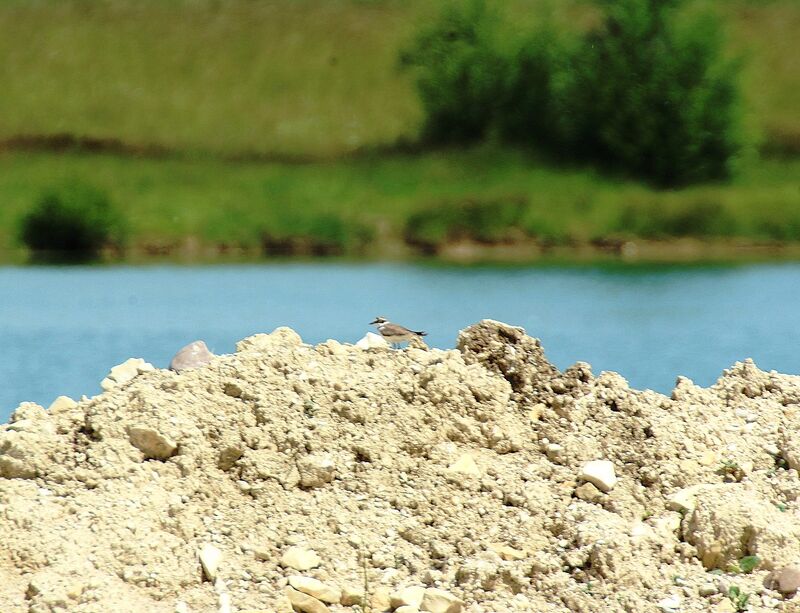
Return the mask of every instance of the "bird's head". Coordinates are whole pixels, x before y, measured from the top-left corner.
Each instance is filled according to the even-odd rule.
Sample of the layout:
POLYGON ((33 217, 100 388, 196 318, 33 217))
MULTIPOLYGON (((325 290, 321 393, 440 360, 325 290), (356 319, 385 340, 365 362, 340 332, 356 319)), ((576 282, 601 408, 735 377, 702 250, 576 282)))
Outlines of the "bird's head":
POLYGON ((388 321, 386 318, 378 316, 371 323, 370 321, 370 325, 374 325, 377 324, 379 325, 387 322, 388 321))

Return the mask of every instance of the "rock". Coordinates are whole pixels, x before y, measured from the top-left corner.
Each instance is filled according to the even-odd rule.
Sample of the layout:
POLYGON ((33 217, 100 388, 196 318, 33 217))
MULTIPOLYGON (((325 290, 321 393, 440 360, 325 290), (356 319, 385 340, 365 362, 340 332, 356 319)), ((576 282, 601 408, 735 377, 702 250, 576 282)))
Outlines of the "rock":
POLYGON ((463 360, 468 364, 480 364, 489 371, 497 373, 508 381, 515 395, 532 400, 534 404, 540 401, 542 394, 547 393, 546 384, 554 377, 559 374, 557 369, 548 361, 538 340, 526 335, 524 329, 493 320, 485 319, 460 331, 457 340, 457 349, 461 352, 463 360))
POLYGON ((364 587, 357 587, 350 585, 345 585, 342 589, 342 593, 340 603, 344 606, 362 605, 364 594, 364 587))
POLYGON ((280 562, 282 566, 292 568, 301 571, 306 571, 321 565, 321 560, 315 551, 301 546, 292 546, 287 549, 281 557, 280 562))
POLYGON ((275 353, 284 351, 288 348, 295 347, 302 345, 302 338, 293 329, 286 327, 279 327, 269 334, 259 334, 248 337, 240 341, 236 345, 236 351, 239 352, 251 351, 259 353, 275 353))
POLYGON ((203 340, 197 340, 185 346, 178 351, 172 359, 169 365, 169 369, 177 372, 200 367, 210 362, 215 356, 208 349, 203 340))
POLYGON ((310 488, 320 487, 332 481, 335 475, 335 467, 331 458, 326 455, 310 455, 302 458, 297 461, 297 466, 300 476, 300 482, 303 487, 310 488))
POLYGON ((244 451, 240 446, 234 445, 229 445, 220 450, 217 465, 222 470, 229 470, 242 456, 244 451))
POLYGON ((391 604, 390 593, 388 589, 383 587, 379 587, 372 590, 370 597, 370 604, 371 610, 375 613, 383 613, 387 611, 391 611, 393 607, 391 604))
POLYGON ((319 600, 307 594, 298 591, 291 587, 287 587, 284 592, 292 606, 295 610, 304 613, 329 613, 330 609, 319 600))
POLYGON ((367 332, 365 336, 355 343, 356 347, 363 350, 385 348, 389 348, 389 344, 379 335, 372 332, 367 332))
POLYGON ((730 599, 724 598, 713 608, 713 613, 736 613, 736 608, 733 604, 730 599))
POLYGON ((235 398, 241 398, 244 392, 243 388, 238 382, 234 381, 226 381, 223 386, 223 392, 228 396, 235 398))
POLYGON ((419 613, 419 608, 408 605, 404 605, 399 607, 394 610, 394 613, 419 613))
POLYGON ((656 604, 663 613, 673 613, 679 610, 681 606, 681 598, 676 595, 670 595, 672 596, 662 599, 656 604))
POLYGON ((464 602, 454 596, 447 591, 437 588, 426 588, 421 609, 430 613, 461 613, 463 610, 464 602))
POLYGON ((757 491, 743 483, 727 483, 697 492, 695 509, 682 523, 684 539, 696 547, 698 555, 706 569, 725 568, 747 555, 757 555, 761 560, 760 568, 770 570, 792 563, 800 558, 800 525, 759 495, 757 491))
POLYGON ((718 592, 717 588, 714 584, 710 583, 703 583, 698 589, 699 596, 706 597, 716 594, 718 592))
POLYGON ((668 496, 666 500, 668 509, 684 513, 692 512, 696 505, 696 494, 706 485, 701 484, 681 489, 668 496))
POLYGON ((217 548, 211 544, 207 544, 197 553, 205 576, 212 582, 216 580, 219 564, 222 558, 222 552, 217 548))
POLYGON ((601 500, 603 496, 603 494, 593 483, 587 482, 579 486, 575 490, 575 494, 578 498, 587 502, 597 502, 601 500))
POLYGON ((130 381, 140 374, 155 370, 153 365, 140 358, 131 358, 120 364, 111 368, 110 372, 107 376, 101 383, 101 387, 104 391, 108 391, 130 381))
POLYGON ((49 416, 46 410, 41 406, 36 403, 30 402, 23 402, 13 411, 10 417, 10 422, 11 424, 22 421, 38 421, 49 418, 49 416))
POLYGON ((717 453, 710 449, 706 449, 703 453, 698 461, 700 465, 705 466, 710 466, 714 464, 718 461, 717 453))
POLYGON ((788 438, 783 443, 781 453, 787 464, 790 469, 794 469, 800 472, 800 440, 796 437, 792 438, 788 438))
POLYGON ((332 603, 339 603, 343 594, 340 589, 330 586, 316 579, 302 576, 290 576, 288 579, 290 586, 323 602, 332 603))
POLYGON ((71 398, 63 395, 58 397, 52 402, 48 408, 48 412, 52 414, 57 414, 74 408, 78 406, 76 401, 71 398))
POLYGON ((419 586, 410 586, 401 589, 395 592, 390 595, 390 603, 393 608, 397 608, 405 606, 409 606, 418 609, 421 607, 425 592, 425 587, 419 586))
POLYGON ((791 564, 784 567, 777 573, 777 582, 779 591, 785 594, 792 594, 796 592, 800 589, 800 563, 796 564, 791 564))
POLYGON ((617 482, 613 463, 607 460, 596 460, 585 463, 578 477, 579 479, 593 484, 600 490, 605 493, 609 492, 613 489, 617 482))
POLYGON ((148 458, 160 460, 165 460, 174 455, 177 449, 177 444, 169 438, 156 430, 145 426, 133 426, 128 429, 128 434, 130 443, 141 451, 148 458))
POLYGON ((480 476, 481 472, 471 454, 466 453, 462 455, 448 467, 448 470, 475 476, 480 476))

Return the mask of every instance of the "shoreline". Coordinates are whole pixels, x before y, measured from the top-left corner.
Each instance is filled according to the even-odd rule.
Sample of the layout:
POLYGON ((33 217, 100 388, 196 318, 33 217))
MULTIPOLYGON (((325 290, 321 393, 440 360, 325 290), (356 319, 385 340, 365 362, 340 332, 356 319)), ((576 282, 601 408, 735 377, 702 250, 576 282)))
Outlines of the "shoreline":
POLYGON ((440 245, 435 253, 422 253, 399 240, 382 240, 379 248, 366 249, 364 254, 345 254, 317 255, 306 253, 266 255, 260 247, 243 247, 224 244, 203 244, 191 237, 173 245, 145 245, 129 247, 123 253, 106 251, 96 258, 75 258, 56 253, 34 254, 25 249, 0 249, 0 266, 81 265, 156 265, 160 264, 197 265, 340 263, 400 263, 466 266, 479 265, 588 265, 601 264, 640 265, 659 264, 670 265, 776 263, 800 261, 800 242, 781 243, 727 239, 707 240, 683 238, 667 240, 632 239, 627 240, 613 239, 559 245, 533 240, 510 243, 481 243, 474 241, 455 241, 440 245))

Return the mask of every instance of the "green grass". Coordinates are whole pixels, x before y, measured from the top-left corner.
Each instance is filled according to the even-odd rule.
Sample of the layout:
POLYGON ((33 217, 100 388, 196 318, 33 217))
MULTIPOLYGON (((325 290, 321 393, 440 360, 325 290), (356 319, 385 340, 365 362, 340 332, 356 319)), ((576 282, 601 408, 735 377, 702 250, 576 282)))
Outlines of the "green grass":
POLYGON ((288 235, 308 233, 315 219, 340 220, 334 239, 348 241, 366 227, 371 230, 380 250, 382 240, 401 240, 408 218, 421 211, 434 211, 462 201, 527 201, 519 226, 531 236, 553 243, 584 242, 602 238, 695 236, 800 241, 800 160, 765 160, 744 169, 742 175, 731 184, 702 186, 676 191, 656 191, 633 182, 605 178, 589 170, 555 170, 520 152, 480 148, 468 151, 431 152, 417 155, 385 155, 306 164, 220 161, 212 158, 180 158, 150 159, 91 154, 7 153, 0 156, 0 249, 15 249, 18 220, 37 200, 45 186, 67 180, 82 180, 106 191, 115 205, 124 212, 133 248, 151 245, 175 246, 191 236, 202 244, 259 248, 263 234, 288 235), (682 232, 687 222, 691 231, 682 232), (700 215, 700 226, 693 215, 700 215))
MULTIPOLYGON (((0 11, 0 141, 14 136, 64 133, 121 140, 132 145, 160 145, 168 148, 239 155, 249 153, 307 156, 329 156, 415 138, 422 116, 411 78, 397 69, 397 53, 419 22, 436 10, 436 4, 420 0, 41 0, 3 0, 0 11)), ((752 124, 778 148, 800 151, 800 66, 796 59, 796 34, 800 29, 800 4, 794 0, 731 0, 716 3, 730 24, 732 52, 743 53, 748 61, 744 81, 752 124)), ((538 18, 546 4, 553 5, 560 20, 581 28, 592 22, 592 11, 581 1, 516 0, 504 4, 518 23, 538 18)))

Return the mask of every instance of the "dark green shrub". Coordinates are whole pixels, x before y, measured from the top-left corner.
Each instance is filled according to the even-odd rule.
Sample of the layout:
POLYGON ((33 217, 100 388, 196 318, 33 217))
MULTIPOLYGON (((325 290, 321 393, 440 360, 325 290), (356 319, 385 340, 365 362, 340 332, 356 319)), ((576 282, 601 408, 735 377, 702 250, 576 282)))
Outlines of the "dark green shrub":
POLYGON ((579 156, 596 160, 627 173, 643 177, 661 185, 675 185, 729 176, 733 159, 740 147, 741 136, 739 128, 738 64, 723 58, 723 37, 718 19, 709 14, 678 10, 683 0, 604 0, 605 18, 602 28, 588 35, 573 59, 573 91, 567 99, 578 124, 567 146, 579 156))
POLYGON ((532 146, 566 160, 594 162, 619 173, 641 177, 657 185, 670 186, 728 177, 742 143, 738 63, 725 59, 721 22, 709 12, 698 12, 681 0, 595 0, 605 11, 600 27, 585 34, 568 36, 547 24, 521 37, 481 0, 474 0, 462 6, 449 5, 438 20, 420 30, 413 47, 404 56, 406 63, 416 67, 417 85, 425 113, 424 137, 436 142, 470 142, 496 132, 506 141, 532 146))
POLYGON ((425 113, 422 139, 437 143, 462 143, 478 140, 484 137, 491 125, 502 94, 507 63, 501 50, 501 24, 498 14, 487 6, 486 0, 467 0, 465 3, 448 3, 437 20, 423 27, 417 34, 411 46, 402 53, 401 60, 403 65, 414 69, 417 86, 425 113))
POLYGON ((520 231, 524 214, 528 207, 528 202, 523 196, 490 200, 469 200, 443 203, 430 207, 411 215, 407 220, 404 232, 405 242, 416 246, 427 252, 434 252, 438 246, 446 242, 465 239, 488 243, 502 242, 513 238, 515 231, 520 231))
POLYGON ((572 65, 577 51, 577 41, 565 34, 559 33, 550 26, 543 26, 521 39, 509 59, 501 106, 497 115, 500 134, 505 141, 522 145, 532 146, 561 158, 575 157, 570 148, 575 140, 575 133, 582 120, 574 115, 580 110, 572 102, 576 87, 575 83, 576 75, 572 65))
POLYGON ((102 248, 109 246, 121 248, 124 236, 124 225, 120 214, 112 205, 106 193, 90 185, 75 181, 49 190, 40 197, 33 209, 22 218, 20 226, 20 238, 29 249, 42 252, 57 252, 65 256, 84 257, 95 257, 102 248))

